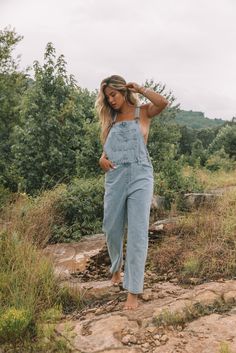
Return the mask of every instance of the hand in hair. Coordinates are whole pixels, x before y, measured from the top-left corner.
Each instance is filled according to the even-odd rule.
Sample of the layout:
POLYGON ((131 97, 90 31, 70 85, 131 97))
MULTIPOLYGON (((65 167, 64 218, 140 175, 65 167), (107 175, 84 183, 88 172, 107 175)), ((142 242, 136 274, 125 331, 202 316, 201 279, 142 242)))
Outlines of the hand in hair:
POLYGON ((126 88, 127 88, 131 91, 135 93, 141 93, 141 91, 142 87, 136 83, 134 82, 130 82, 126 84, 126 88))

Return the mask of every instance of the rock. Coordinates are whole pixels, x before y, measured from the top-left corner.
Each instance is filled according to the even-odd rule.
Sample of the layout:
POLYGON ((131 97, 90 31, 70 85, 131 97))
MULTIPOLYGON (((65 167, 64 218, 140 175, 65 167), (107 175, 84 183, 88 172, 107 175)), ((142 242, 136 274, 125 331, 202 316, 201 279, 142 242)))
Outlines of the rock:
POLYGON ((143 293, 140 297, 143 299, 141 300, 147 301, 151 301, 153 298, 153 294, 151 293, 143 293))
POLYGON ((201 281, 201 279, 199 278, 191 277, 193 278, 189 278, 189 283, 195 285, 199 284, 201 281))
POLYGON ((95 255, 99 253, 105 245, 105 238, 103 234, 94 235, 83 237, 83 239, 78 242, 70 243, 60 243, 47 246, 43 251, 47 256, 52 258, 54 263, 55 274, 61 278, 64 279, 70 278, 71 274, 77 271, 84 271, 90 258, 95 255))
POLYGON ((220 300, 220 296, 212 291, 207 290, 202 292, 198 293, 194 299, 193 299, 195 303, 198 302, 204 305, 210 305, 214 303, 215 302, 220 300))
POLYGON ((84 299, 88 300, 92 300, 106 298, 112 298, 120 292, 120 288, 118 285, 117 287, 112 285, 111 281, 93 281, 81 283, 79 282, 76 279, 72 281, 65 281, 60 284, 63 286, 67 286, 73 292, 80 294, 84 299))
POLYGON ((143 346, 141 347, 145 348, 149 348, 150 344, 147 342, 141 345, 143 346))
POLYGON ((184 193, 182 204, 185 209, 189 209, 189 210, 198 208, 204 205, 212 205, 212 203, 216 201, 219 197, 222 197, 220 195, 213 193, 186 193, 185 195, 184 193))
POLYGON ((165 208, 166 201, 165 197, 157 195, 153 195, 151 205, 151 210, 164 210, 165 208))
POLYGON ((130 342, 131 344, 131 337, 133 336, 129 335, 127 335, 123 337, 121 341, 123 344, 128 345, 130 342))
POLYGON ((234 290, 224 293, 223 298, 226 303, 232 303, 236 302, 236 291, 234 290))
MULTIPOLYGON (((73 334, 75 334, 74 338, 72 339, 72 343, 75 349, 87 353, 94 353, 99 350, 104 352, 108 349, 116 349, 124 347, 117 334, 123 330, 128 327, 135 332, 138 330, 138 326, 136 322, 132 321, 133 322, 129 321, 127 317, 119 315, 112 315, 108 314, 108 316, 102 317, 97 320, 89 320, 83 324, 78 321, 67 322, 67 325, 74 324, 73 334), (81 335, 84 331, 89 334, 85 335, 81 335)), ((56 330, 62 334, 66 329, 65 324, 62 323, 57 326, 56 330)))
POLYGON ((162 335, 156 334, 156 335, 152 337, 156 340, 160 340, 161 336, 162 335))
POLYGON ((159 347, 161 344, 162 343, 158 340, 155 340, 155 343, 156 347, 159 347))
POLYGON ((146 330, 151 333, 155 332, 156 331, 156 327, 154 326, 150 326, 152 327, 147 327, 147 329, 146 330))
POLYGON ((174 228, 176 223, 178 219, 177 217, 173 217, 171 218, 166 219, 162 220, 159 220, 151 224, 149 228, 149 232, 154 233, 158 233, 162 231, 170 231, 174 228))
POLYGON ((161 335, 160 342, 164 342, 165 343, 169 340, 168 336, 164 335, 162 337, 161 335))

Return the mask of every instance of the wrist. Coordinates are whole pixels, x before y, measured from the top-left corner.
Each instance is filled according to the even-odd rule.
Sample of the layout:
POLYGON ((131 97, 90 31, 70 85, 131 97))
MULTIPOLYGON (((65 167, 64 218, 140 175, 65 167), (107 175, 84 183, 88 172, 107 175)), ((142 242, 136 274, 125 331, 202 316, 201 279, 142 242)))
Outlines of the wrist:
POLYGON ((142 87, 142 85, 139 89, 139 93, 143 95, 145 95, 148 89, 147 87, 142 87))

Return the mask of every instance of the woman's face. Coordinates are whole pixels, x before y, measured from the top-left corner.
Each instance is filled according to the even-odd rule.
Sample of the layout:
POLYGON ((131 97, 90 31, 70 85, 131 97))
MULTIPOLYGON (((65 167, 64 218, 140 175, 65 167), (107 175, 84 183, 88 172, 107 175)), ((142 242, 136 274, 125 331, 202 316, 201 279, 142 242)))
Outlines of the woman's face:
POLYGON ((119 91, 112 88, 108 86, 104 89, 104 93, 110 106, 115 110, 119 110, 121 108, 125 101, 125 98, 123 94, 119 91))

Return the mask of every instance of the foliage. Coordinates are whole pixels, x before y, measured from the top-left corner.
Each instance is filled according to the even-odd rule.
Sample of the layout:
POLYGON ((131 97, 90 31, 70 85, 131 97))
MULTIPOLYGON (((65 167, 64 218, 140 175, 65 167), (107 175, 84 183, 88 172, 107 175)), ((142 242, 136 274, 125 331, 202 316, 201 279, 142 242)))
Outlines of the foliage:
POLYGON ((26 239, 40 247, 44 247, 51 237, 55 224, 59 224, 61 220, 60 216, 56 210, 56 206, 65 191, 66 185, 61 184, 52 190, 42 192, 38 197, 31 197, 23 193, 14 194, 14 201, 2 210, 1 216, 8 232, 24 234, 25 239, 26 239))
POLYGON ((62 196, 57 205, 57 211, 62 215, 62 224, 57 225, 54 230, 54 234, 50 241, 52 242, 78 240, 82 236, 96 233, 97 232, 101 232, 102 227, 103 211, 104 180, 102 175, 101 177, 97 178, 81 179, 83 178, 74 178, 72 182, 67 187, 67 191, 62 196))
POLYGON ((55 59, 55 50, 51 43, 48 43, 45 54, 45 64, 41 67, 37 61, 34 64, 34 81, 24 95, 21 110, 21 119, 25 124, 15 127, 15 143, 12 149, 15 157, 15 163, 20 174, 23 178, 23 182, 21 186, 21 190, 31 194, 38 192, 41 189, 51 188, 60 182, 68 182, 76 174, 76 152, 79 147, 78 137, 80 130, 80 122, 81 116, 77 104, 77 87, 72 76, 68 76, 66 70, 66 64, 63 55, 55 59))
POLYGON ((18 67, 18 61, 14 60, 12 56, 12 53, 15 47, 23 37, 17 35, 15 31, 7 28, 0 32, 0 102, 1 100, 0 109, 0 183, 13 191, 17 191, 17 185, 19 178, 15 167, 13 163, 13 156, 11 150, 11 146, 14 142, 13 133, 14 126, 20 122, 19 113, 21 97, 27 86, 27 75, 20 71, 17 71, 18 67))
POLYGON ((212 153, 216 151, 221 149, 223 147, 226 154, 228 154, 230 158, 236 159, 236 124, 234 123, 228 123, 221 129, 219 131, 212 143, 211 143, 209 147, 209 151, 212 153))
POLYGON ((167 273, 169 270, 174 271, 181 281, 188 282, 193 275, 203 280, 208 280, 222 278, 233 278, 236 274, 236 244, 235 240, 236 228, 236 191, 226 192, 223 196, 220 196, 210 205, 203 207, 188 214, 183 215, 179 220, 174 231, 172 228, 170 233, 156 249, 153 249, 152 261, 154 266, 159 273, 167 273))
POLYGON ((176 327, 180 325, 180 326, 184 326, 185 324, 203 316, 210 315, 213 313, 223 313, 227 312, 231 310, 233 306, 232 304, 228 304, 221 300, 216 301, 211 304, 206 305, 198 302, 184 306, 182 310, 178 310, 172 311, 168 309, 162 310, 159 315, 154 318, 154 323, 158 326, 172 326, 176 327))
POLYGON ((80 177, 86 177, 90 178, 103 174, 102 170, 99 165, 99 159, 102 153, 102 147, 99 136, 100 135, 98 122, 90 123, 85 122, 83 125, 84 136, 86 136, 83 141, 83 144, 81 144, 81 148, 79 152, 78 151, 76 157, 77 175, 80 177))
POLYGON ((220 119, 212 119, 206 118, 202 112, 194 111, 190 110, 190 111, 181 110, 177 113, 176 117, 176 121, 179 125, 194 129, 205 129, 210 128, 219 127, 223 126, 224 122, 224 120, 220 119))
POLYGON ((43 331, 39 328, 46 328, 45 323, 51 323, 56 321, 62 317, 63 311, 68 312, 73 306, 73 310, 81 308, 82 302, 79 293, 75 294, 69 292, 68 288, 62 288, 59 283, 59 279, 55 277, 53 265, 51 260, 43 254, 42 250, 37 249, 30 239, 23 234, 12 232, 10 230, 0 231, 0 250, 1 254, 0 261, 0 300, 1 304, 0 309, 0 343, 6 345, 12 344, 14 348, 14 352, 36 352, 47 351, 68 352, 65 347, 65 342, 58 342, 54 334, 50 333, 51 345, 49 340, 45 341, 44 338, 49 337, 43 329, 43 331), (44 346, 45 350, 40 346, 44 346))
POLYGON ((17 309, 13 307, 9 308, 1 315, 0 320, 0 342, 4 343, 5 342, 15 342, 22 338, 22 337, 25 333, 30 325, 32 320, 31 313, 29 312, 25 309, 17 309))
POLYGON ((221 150, 216 151, 212 154, 210 155, 205 164, 206 168, 211 171, 213 172, 214 171, 223 170, 228 171, 233 170, 236 166, 236 162, 229 158, 229 155, 226 154, 224 148, 219 149, 221 150))
POLYGON ((6 188, 0 185, 0 211, 5 207, 12 198, 13 195, 12 194, 9 189, 6 188))
POLYGON ((23 38, 23 37, 17 34, 14 29, 9 28, 11 27, 7 27, 3 30, 0 30, 0 74, 3 74, 7 73, 8 74, 14 72, 18 67, 18 61, 17 61, 12 57, 12 53, 15 47, 23 38))

